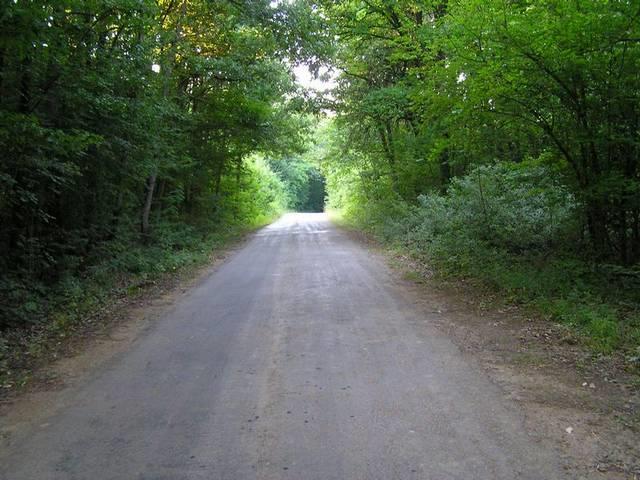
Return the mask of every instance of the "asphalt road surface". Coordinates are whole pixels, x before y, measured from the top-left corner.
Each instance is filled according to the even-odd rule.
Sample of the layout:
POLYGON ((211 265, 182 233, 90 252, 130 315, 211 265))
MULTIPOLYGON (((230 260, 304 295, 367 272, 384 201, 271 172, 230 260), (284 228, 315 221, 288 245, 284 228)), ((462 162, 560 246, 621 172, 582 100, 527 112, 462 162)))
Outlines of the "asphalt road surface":
POLYGON ((215 272, 182 297, 128 349, 91 374, 89 381, 72 387, 72 401, 45 422, 22 429, 3 441, 0 457, 0 477, 4 480, 175 480, 188 479, 227 480, 262 479, 321 480, 429 479, 495 480, 572 478, 559 467, 559 459, 548 443, 527 434, 519 409, 433 325, 433 319, 413 303, 379 258, 332 226, 323 214, 291 214, 259 232, 215 272))

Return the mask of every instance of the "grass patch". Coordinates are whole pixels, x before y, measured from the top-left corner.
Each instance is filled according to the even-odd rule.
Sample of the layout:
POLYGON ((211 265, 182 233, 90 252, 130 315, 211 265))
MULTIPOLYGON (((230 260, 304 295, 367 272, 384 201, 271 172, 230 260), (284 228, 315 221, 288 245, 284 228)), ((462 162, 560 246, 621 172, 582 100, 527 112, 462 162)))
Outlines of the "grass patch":
POLYGON ((608 354, 620 349, 630 354, 640 346, 640 332, 638 292, 630 285, 624 286, 620 285, 615 289, 606 288, 611 284, 604 276, 597 275, 595 267, 579 261, 554 258, 542 260, 533 256, 518 256, 479 247, 463 256, 444 260, 429 255, 432 264, 444 274, 456 276, 470 276, 481 285, 498 293, 507 301, 527 306, 556 322, 574 329, 595 352, 608 354))

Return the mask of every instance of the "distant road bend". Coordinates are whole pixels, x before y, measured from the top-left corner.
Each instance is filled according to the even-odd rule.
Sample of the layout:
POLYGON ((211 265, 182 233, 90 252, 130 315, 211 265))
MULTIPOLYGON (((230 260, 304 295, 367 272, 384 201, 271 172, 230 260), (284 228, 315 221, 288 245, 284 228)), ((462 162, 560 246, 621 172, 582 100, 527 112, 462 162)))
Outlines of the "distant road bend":
POLYGON ((184 296, 134 342, 132 347, 94 371, 88 381, 69 387, 71 400, 43 423, 22 426, 0 442, 0 478, 4 480, 232 480, 257 479, 326 480, 426 479, 433 480, 548 480, 565 477, 553 448, 527 434, 521 412, 433 325, 433 320, 391 275, 377 255, 370 252, 333 227, 324 214, 290 214, 258 232, 241 250, 184 296))

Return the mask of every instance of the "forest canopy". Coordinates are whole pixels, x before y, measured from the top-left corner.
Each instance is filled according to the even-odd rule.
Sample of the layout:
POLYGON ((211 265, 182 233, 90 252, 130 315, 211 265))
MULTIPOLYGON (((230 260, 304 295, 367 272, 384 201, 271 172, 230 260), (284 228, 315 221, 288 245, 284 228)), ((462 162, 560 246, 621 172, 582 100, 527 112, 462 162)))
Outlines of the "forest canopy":
POLYGON ((195 248, 208 234, 263 223, 287 208, 298 206, 289 189, 290 179, 277 176, 269 162, 252 156, 257 153, 275 158, 302 154, 316 104, 293 79, 292 66, 304 62, 312 67, 328 52, 321 40, 323 28, 306 2, 174 0, 63 0, 57 1, 5 0, 0 9, 0 189, 0 269, 0 327, 31 324, 47 317, 55 302, 77 297, 90 277, 108 284, 123 273, 150 274, 169 267, 176 252, 195 248))

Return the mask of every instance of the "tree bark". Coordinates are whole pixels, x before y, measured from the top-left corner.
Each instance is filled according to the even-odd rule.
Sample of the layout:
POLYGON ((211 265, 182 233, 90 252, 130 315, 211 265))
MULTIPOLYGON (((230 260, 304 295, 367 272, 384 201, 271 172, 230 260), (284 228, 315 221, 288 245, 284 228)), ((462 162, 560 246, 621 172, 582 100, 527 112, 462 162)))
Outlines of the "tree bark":
MULTIPOLYGON (((177 45, 181 37, 182 31, 182 21, 186 13, 186 8, 187 2, 183 1, 181 5, 180 15, 176 23, 174 34, 175 38, 168 53, 166 63, 162 65, 163 85, 162 97, 165 101, 170 98, 171 76, 176 59, 177 45)), ((148 240, 150 232, 149 220, 158 173, 158 161, 152 171, 147 181, 147 191, 142 213, 141 231, 142 231, 143 240, 148 240)))
POLYGON ((145 201, 143 208, 142 214, 141 231, 143 238, 146 242, 149 238, 150 232, 149 220, 153 198, 154 193, 157 180, 157 171, 154 171, 150 176, 147 183, 147 189, 145 201))

